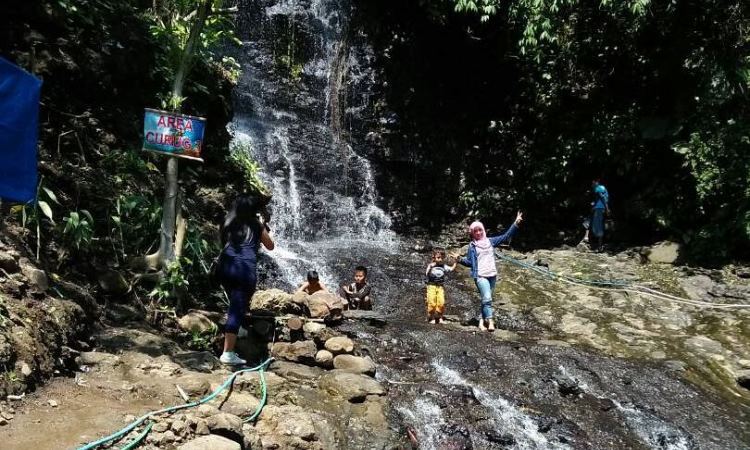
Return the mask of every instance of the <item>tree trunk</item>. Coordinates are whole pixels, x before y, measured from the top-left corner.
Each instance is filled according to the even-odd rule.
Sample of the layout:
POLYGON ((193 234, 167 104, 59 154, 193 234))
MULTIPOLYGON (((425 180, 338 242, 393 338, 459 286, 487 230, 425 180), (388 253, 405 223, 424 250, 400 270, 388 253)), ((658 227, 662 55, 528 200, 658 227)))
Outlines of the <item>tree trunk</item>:
MULTIPOLYGON (((165 267, 175 256, 175 226, 177 218, 178 168, 178 158, 170 157, 168 161, 166 177, 166 189, 163 207, 159 250, 154 254, 146 256, 147 267, 158 269, 165 267)), ((212 6, 214 0, 202 0, 198 7, 196 21, 192 27, 185 47, 183 51, 181 61, 174 78, 170 100, 176 105, 182 103, 183 86, 191 67, 194 54, 199 38, 212 6)), ((179 112, 179 107, 173 112, 179 112)))

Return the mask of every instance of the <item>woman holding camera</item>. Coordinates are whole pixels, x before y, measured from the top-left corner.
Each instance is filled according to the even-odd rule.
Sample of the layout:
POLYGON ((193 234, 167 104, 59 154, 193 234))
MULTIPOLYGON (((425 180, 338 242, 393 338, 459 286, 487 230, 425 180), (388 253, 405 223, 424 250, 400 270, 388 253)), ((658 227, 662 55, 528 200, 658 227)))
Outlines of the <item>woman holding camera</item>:
POLYGON ((234 350, 238 332, 247 310, 248 303, 256 289, 257 280, 256 269, 257 253, 261 243, 267 250, 273 250, 274 243, 269 233, 270 229, 261 218, 261 206, 256 199, 246 194, 241 194, 236 198, 221 227, 221 237, 224 247, 218 260, 217 275, 230 300, 225 328, 224 348, 220 360, 223 364, 236 365, 243 365, 247 362, 240 358, 234 350))

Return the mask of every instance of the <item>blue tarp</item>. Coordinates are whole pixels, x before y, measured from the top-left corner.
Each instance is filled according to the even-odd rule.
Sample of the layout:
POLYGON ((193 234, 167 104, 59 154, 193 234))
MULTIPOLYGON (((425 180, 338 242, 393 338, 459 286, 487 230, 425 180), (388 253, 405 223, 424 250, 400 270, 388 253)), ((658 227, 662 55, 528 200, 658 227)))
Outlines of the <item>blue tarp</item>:
POLYGON ((39 105, 40 90, 42 82, 32 75, 4 59, 0 57, 0 199, 18 202, 27 202, 33 200, 36 194, 37 172, 37 148, 39 105))

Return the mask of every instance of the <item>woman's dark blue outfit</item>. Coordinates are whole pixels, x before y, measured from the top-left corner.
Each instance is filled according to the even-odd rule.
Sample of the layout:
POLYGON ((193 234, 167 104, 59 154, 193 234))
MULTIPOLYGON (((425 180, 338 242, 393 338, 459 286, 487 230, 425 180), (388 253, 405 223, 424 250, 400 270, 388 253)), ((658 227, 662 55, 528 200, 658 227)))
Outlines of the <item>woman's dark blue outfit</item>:
POLYGON ((257 280, 256 269, 257 252, 259 248, 261 231, 260 224, 253 224, 243 230, 225 230, 223 234, 226 245, 219 258, 217 274, 222 285, 229 297, 230 304, 228 310, 225 332, 237 334, 246 314, 248 304, 256 289, 257 280))

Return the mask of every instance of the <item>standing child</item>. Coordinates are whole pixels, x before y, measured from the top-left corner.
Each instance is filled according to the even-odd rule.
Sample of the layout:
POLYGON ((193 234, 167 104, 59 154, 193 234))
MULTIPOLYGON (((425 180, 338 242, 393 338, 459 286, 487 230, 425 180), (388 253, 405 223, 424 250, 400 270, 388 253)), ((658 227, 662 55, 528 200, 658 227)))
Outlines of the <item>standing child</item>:
POLYGON ((443 316, 445 308, 445 304, 444 283, 447 273, 454 270, 456 266, 456 261, 450 266, 445 263, 445 251, 442 249, 435 249, 432 253, 432 262, 428 265, 426 270, 427 282, 426 294, 427 314, 429 323, 434 324, 443 322, 443 316))
POLYGON ((328 291, 324 284, 319 281, 319 276, 318 272, 314 270, 307 271, 307 281, 302 283, 296 292, 302 292, 306 294, 311 295, 318 291, 327 292, 328 291))
POLYGON ((340 286, 339 295, 345 299, 349 309, 353 309, 372 310, 371 296, 371 288, 367 281, 367 268, 360 265, 355 268, 354 278, 354 282, 347 285, 340 286))

